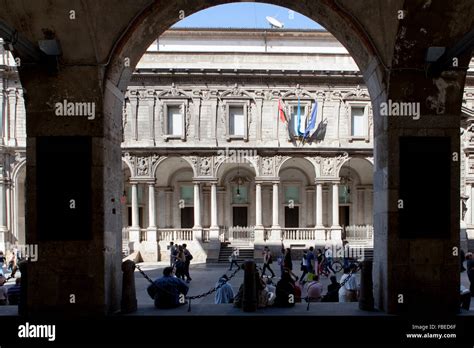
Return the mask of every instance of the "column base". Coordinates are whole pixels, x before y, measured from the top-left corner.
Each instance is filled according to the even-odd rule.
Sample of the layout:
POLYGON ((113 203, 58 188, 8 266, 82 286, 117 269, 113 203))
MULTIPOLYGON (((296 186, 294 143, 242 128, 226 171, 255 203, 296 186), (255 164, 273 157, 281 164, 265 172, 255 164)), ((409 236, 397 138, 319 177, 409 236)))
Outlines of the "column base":
POLYGON ((211 226, 209 230, 209 242, 220 242, 219 240, 219 236, 220 228, 217 226, 211 226))
POLYGON ((325 227, 321 225, 322 226, 315 226, 315 240, 320 243, 323 242, 325 242, 326 238, 326 234, 325 227))
POLYGON ((147 228, 147 242, 155 242, 159 239, 157 237, 158 231, 158 230, 156 226, 151 226, 147 228))
POLYGON ((129 245, 130 253, 132 253, 139 250, 140 238, 140 228, 138 227, 131 227, 128 229, 129 239, 129 245))
POLYGON ((269 240, 272 241, 281 241, 281 226, 279 225, 275 225, 271 227, 271 234, 269 240))
POLYGON ((202 226, 195 226, 192 228, 193 234, 193 241, 202 241, 202 226))
POLYGON ((254 229, 254 243, 263 244, 265 241, 264 228, 261 224, 260 226, 256 226, 254 229))
POLYGON ((331 234, 330 239, 332 243, 342 243, 342 227, 340 226, 334 225, 336 226, 331 226, 331 234))

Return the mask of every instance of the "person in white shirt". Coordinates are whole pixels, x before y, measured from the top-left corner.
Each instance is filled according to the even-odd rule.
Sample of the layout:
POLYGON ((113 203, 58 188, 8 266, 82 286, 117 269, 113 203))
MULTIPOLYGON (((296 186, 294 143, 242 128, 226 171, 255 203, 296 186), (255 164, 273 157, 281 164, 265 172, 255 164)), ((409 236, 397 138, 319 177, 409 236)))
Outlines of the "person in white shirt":
POLYGON ((355 271, 351 272, 351 268, 345 268, 344 273, 341 278, 340 281, 341 286, 338 293, 339 295, 339 302, 357 302, 357 294, 358 286, 356 278, 355 271))

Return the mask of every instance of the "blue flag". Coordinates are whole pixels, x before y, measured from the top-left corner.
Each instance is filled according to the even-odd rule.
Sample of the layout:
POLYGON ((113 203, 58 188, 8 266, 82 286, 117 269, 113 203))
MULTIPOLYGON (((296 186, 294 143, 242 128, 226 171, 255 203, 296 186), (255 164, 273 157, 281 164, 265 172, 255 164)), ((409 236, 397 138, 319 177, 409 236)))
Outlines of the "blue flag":
POLYGON ((309 138, 307 137, 311 136, 315 129, 314 129, 316 124, 317 112, 318 104, 316 100, 315 101, 314 106, 311 114, 309 122, 305 130, 304 134, 304 138, 309 138))

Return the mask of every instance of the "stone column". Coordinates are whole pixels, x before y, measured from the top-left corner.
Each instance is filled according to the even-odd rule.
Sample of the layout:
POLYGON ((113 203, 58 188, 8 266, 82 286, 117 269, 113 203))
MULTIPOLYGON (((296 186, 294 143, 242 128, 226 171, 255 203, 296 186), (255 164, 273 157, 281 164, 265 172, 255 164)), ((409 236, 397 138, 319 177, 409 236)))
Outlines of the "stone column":
POLYGON ((260 183, 256 183, 256 227, 263 227, 262 220, 262 193, 261 188, 262 190, 262 184, 260 183))
POLYGON ((218 215, 217 206, 217 183, 211 183, 211 224, 210 228, 213 229, 217 229, 218 231, 218 220, 217 213, 218 215))
POLYGON ((324 227, 322 222, 323 218, 323 194, 322 185, 321 181, 316 183, 315 198, 315 204, 316 208, 315 217, 316 240, 324 240, 325 238, 325 232, 324 227))
POLYGON ((339 224, 339 186, 338 182, 333 182, 332 185, 332 218, 331 235, 331 239, 333 242, 337 242, 341 241, 341 227, 339 224))
POLYGON ((280 228, 279 221, 279 184, 275 182, 273 184, 272 199, 273 197, 272 203, 273 201, 272 208, 272 228, 280 228))
POLYGON ((153 182, 148 183, 148 201, 149 215, 148 213, 149 220, 146 237, 146 241, 140 245, 140 252, 142 257, 144 261, 154 262, 159 261, 158 248, 158 244, 156 220, 156 208, 155 185, 154 181, 153 182))
POLYGON ((6 194, 5 185, 6 185, 4 177, 0 177, 0 246, 1 250, 6 251, 6 247, 7 237, 6 235, 8 231, 6 215, 6 194))
POLYGON ((14 111, 15 103, 14 99, 15 97, 15 90, 9 87, 6 91, 6 108, 5 106, 6 111, 4 116, 3 123, 4 128, 3 129, 3 142, 5 145, 9 145, 10 141, 10 118, 11 118, 14 111))
POLYGON ((257 182, 255 188, 255 217, 254 242, 257 243, 263 244, 265 240, 264 235, 264 229, 262 219, 262 184, 259 182, 257 182))
MULTIPOLYGON (((211 214, 211 223, 209 231, 209 240, 207 244, 207 261, 213 262, 217 262, 219 257, 220 247, 219 233, 220 231, 218 223, 218 210, 217 187, 217 181, 213 181, 211 184, 210 198, 211 214)), ((199 231, 195 234, 195 238, 200 236, 203 233, 199 231)))
POLYGON ((474 183, 472 183, 470 187, 470 204, 471 202, 470 210, 471 214, 470 219, 470 223, 473 224, 474 224, 474 183))
POLYGON ((131 250, 135 250, 134 243, 139 243, 140 239, 139 213, 138 200, 138 183, 132 181, 131 186, 131 195, 132 195, 131 199, 132 207, 131 211, 132 217, 132 225, 129 229, 129 241, 131 244, 130 246, 131 250))
MULTIPOLYGON (((156 207, 155 188, 154 183, 149 183, 148 186, 148 190, 149 200, 148 204, 149 210, 149 222, 148 231, 147 235, 149 235, 151 230, 156 232, 157 227, 156 224, 156 207)), ((154 240, 156 241, 156 237, 154 240)), ((148 237, 147 240, 149 239, 148 237)))
POLYGON ((0 120, 2 120, 0 124, 0 145, 4 145, 4 140, 3 140, 5 129, 4 131, 3 123, 6 116, 5 97, 4 82, 4 78, 0 76, 0 120))
POLYGON ((193 229, 200 229, 202 228, 201 223, 201 211, 200 207, 201 203, 200 190, 200 184, 198 183, 194 183, 194 224, 193 229))
POLYGON ((273 182, 272 199, 272 229, 270 239, 273 240, 280 240, 281 238, 281 227, 279 224, 279 182, 273 182))
POLYGON ((365 218, 365 200, 364 196, 365 188, 363 187, 357 187, 356 191, 357 193, 357 216, 358 216, 357 220, 358 220, 356 224, 366 224, 367 222, 365 218))

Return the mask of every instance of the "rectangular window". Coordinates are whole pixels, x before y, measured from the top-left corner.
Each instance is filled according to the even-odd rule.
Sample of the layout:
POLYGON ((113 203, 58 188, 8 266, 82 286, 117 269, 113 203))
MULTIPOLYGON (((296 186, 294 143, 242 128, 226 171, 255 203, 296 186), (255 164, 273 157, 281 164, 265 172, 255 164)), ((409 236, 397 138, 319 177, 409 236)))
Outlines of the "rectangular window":
POLYGON ((345 204, 350 203, 350 190, 348 185, 340 185, 338 186, 339 190, 339 203, 341 204, 345 204))
POLYGON ((233 203, 236 204, 246 204, 248 201, 248 194, 247 187, 243 186, 234 186, 233 189, 233 203))
POLYGON ((183 120, 182 107, 178 105, 168 105, 167 108, 167 133, 168 135, 177 136, 182 136, 183 130, 183 120))
POLYGON ((294 105, 290 107, 290 124, 292 132, 296 135, 296 130, 299 130, 299 133, 302 134, 304 133, 306 129, 306 125, 307 109, 306 105, 300 105, 300 120, 298 121, 298 105, 294 105))
POLYGON ((245 135, 245 120, 244 107, 242 106, 229 106, 229 134, 232 136, 239 136, 244 137, 245 135))
POLYGON ((184 203, 187 205, 192 205, 194 202, 194 190, 193 186, 189 185, 183 185, 182 187, 181 185, 180 199, 184 200, 184 203))
POLYGON ((300 203, 300 191, 299 186, 286 186, 285 189, 285 204, 290 204, 292 201, 294 205, 300 203))
POLYGON ((351 107, 351 136, 356 137, 365 137, 366 135, 365 118, 365 108, 363 107, 351 107))

